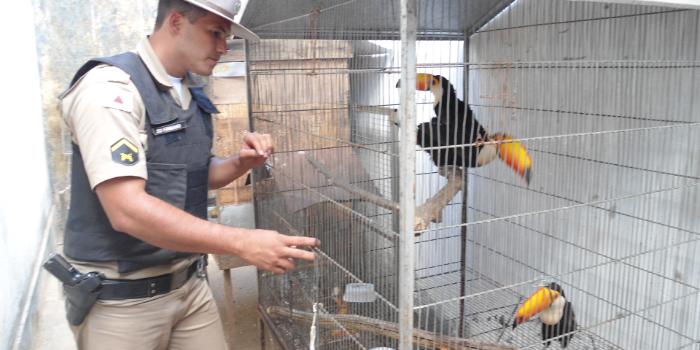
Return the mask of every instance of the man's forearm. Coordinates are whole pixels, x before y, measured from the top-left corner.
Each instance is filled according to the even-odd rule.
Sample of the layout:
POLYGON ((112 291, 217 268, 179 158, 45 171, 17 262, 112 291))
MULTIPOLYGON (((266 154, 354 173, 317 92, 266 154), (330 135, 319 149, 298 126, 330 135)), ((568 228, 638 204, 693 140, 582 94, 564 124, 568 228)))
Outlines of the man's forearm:
POLYGON ((118 180, 113 183, 99 185, 97 191, 100 200, 107 213, 112 225, 116 230, 127 233, 151 244, 164 248, 180 251, 207 253, 238 254, 240 250, 235 244, 241 239, 232 239, 234 236, 244 234, 244 230, 217 224, 196 217, 139 189, 144 180, 131 178, 127 180, 118 180))
POLYGON ((137 177, 122 177, 105 181, 97 186, 95 190, 113 228, 159 247, 179 251, 236 255, 257 267, 277 273, 283 273, 294 268, 294 258, 313 261, 315 254, 300 248, 317 246, 321 243, 313 237, 289 237, 270 230, 247 230, 216 224, 196 217, 145 192, 145 180, 137 177))
POLYGON ((212 157, 209 168, 209 189, 217 189, 223 187, 244 174, 252 168, 242 162, 239 156, 233 156, 226 158, 212 157))

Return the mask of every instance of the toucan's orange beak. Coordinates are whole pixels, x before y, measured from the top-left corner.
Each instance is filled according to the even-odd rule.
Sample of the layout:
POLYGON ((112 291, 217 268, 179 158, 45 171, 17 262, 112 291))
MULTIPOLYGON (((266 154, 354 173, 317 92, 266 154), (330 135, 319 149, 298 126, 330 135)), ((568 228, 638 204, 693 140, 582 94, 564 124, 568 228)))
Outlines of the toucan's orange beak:
POLYGON ((498 154, 501 160, 502 160, 517 173, 524 178, 527 184, 529 185, 531 174, 532 160, 526 149, 519 140, 514 140, 512 136, 503 134, 495 134, 494 139, 502 142, 498 144, 498 154))
POLYGON ((556 298, 560 296, 560 293, 551 289, 544 287, 539 289, 524 302, 517 311, 513 324, 513 328, 525 322, 539 313, 550 307, 556 298))
POLYGON ((416 77, 416 89, 422 91, 429 91, 432 84, 434 76, 430 74, 422 73, 418 73, 416 77))
MULTIPOLYGON (((418 73, 416 77, 416 89, 422 91, 429 91, 431 86, 436 80, 434 76, 430 74, 424 73, 418 73)), ((401 80, 397 81, 396 88, 400 88, 401 84, 401 80)))

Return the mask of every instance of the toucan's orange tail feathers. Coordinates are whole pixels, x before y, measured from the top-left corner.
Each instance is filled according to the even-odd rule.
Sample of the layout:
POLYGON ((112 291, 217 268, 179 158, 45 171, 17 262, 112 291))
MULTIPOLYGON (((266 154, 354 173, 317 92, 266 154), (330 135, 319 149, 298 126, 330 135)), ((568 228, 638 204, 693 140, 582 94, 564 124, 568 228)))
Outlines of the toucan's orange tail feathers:
POLYGON ((532 160, 524 145, 518 140, 509 135, 503 134, 496 134, 494 138, 500 142, 498 147, 499 151, 499 156, 502 160, 525 180, 529 186, 531 176, 532 160))

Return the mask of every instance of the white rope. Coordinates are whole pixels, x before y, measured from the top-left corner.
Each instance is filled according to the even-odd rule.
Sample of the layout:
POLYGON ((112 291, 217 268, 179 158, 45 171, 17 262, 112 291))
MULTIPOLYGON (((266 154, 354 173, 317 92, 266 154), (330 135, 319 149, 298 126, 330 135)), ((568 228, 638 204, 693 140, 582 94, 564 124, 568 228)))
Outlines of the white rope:
POLYGON ((309 350, 315 350, 316 329, 318 310, 318 303, 314 303, 313 306, 313 317, 310 329, 309 342, 309 350))

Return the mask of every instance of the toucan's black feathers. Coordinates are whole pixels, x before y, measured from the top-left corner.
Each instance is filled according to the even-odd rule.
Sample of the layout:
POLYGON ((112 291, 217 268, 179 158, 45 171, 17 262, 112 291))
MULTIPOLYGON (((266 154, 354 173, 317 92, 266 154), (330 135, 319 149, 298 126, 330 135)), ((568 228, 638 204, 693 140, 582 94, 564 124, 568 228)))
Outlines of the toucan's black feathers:
MULTIPOLYGON (((446 78, 437 75, 433 77, 440 82, 442 89, 442 95, 434 108, 435 115, 430 121, 417 125, 417 144, 423 148, 475 143, 479 137, 482 141, 487 139, 486 131, 478 121, 474 118, 472 110, 461 100, 457 97, 454 87, 446 78)), ((425 151, 431 155, 432 160, 437 167, 445 166, 476 167, 479 147, 475 146, 450 148, 425 151)))
MULTIPOLYGON (((562 348, 566 348, 573 337, 577 326, 573 309, 571 302, 567 300, 565 303, 562 318, 556 325, 549 325, 542 323, 541 334, 543 340, 546 346, 550 346, 552 337, 559 341, 562 348)), ((566 298, 563 289, 559 284, 552 282, 546 287, 552 290, 560 293, 562 297, 566 298)))
POLYGON ((564 293, 563 289, 560 285, 555 282, 552 282, 548 284, 547 287, 548 288, 561 294, 561 296, 566 297, 564 293))

